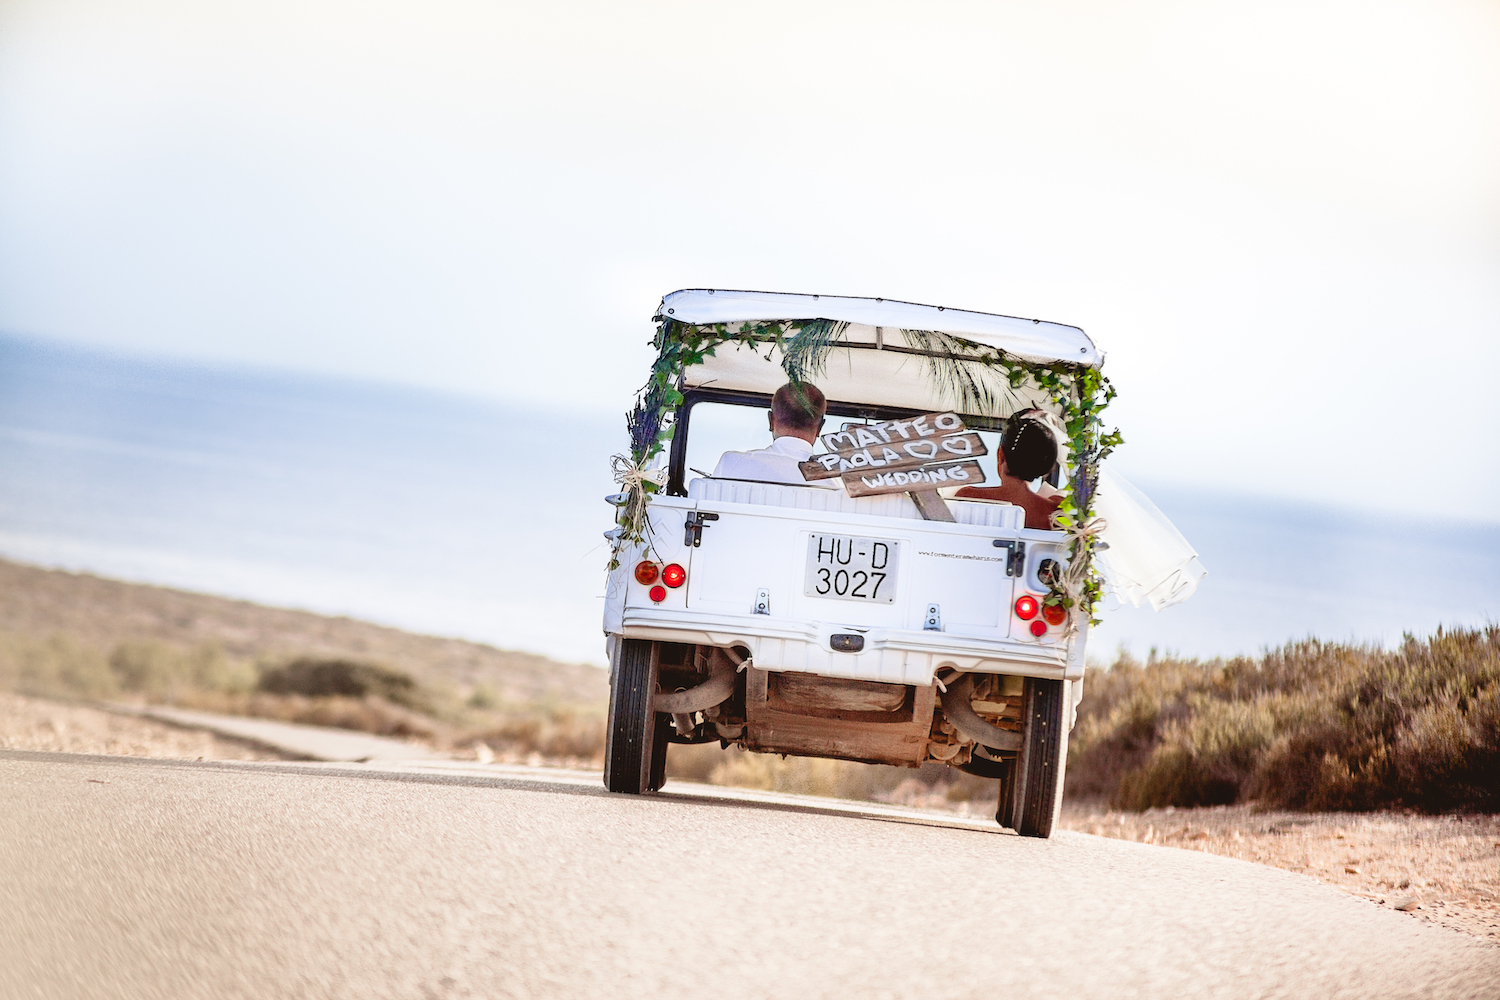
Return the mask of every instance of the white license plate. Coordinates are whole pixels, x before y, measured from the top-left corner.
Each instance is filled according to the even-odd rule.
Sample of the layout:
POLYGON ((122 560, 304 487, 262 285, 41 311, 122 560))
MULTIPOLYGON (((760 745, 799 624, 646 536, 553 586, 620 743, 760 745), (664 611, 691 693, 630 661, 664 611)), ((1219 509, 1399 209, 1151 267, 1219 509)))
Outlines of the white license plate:
POLYGON ((895 540, 822 534, 812 534, 809 539, 804 593, 809 596, 882 603, 894 603, 900 542, 895 540))

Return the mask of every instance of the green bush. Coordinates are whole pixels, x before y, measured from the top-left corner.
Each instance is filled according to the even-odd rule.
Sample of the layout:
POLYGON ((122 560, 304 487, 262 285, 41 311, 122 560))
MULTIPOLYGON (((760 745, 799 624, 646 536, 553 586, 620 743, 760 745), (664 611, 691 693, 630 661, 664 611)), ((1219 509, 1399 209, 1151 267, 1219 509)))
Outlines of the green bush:
POLYGON ((1117 808, 1210 805, 1251 799, 1282 808, 1362 810, 1405 806, 1431 812, 1500 809, 1500 626, 1438 632, 1424 641, 1408 636, 1397 650, 1306 640, 1254 657, 1204 662, 1168 658, 1141 664, 1123 656, 1109 670, 1090 669, 1070 752, 1068 783, 1071 795, 1108 798, 1117 808))

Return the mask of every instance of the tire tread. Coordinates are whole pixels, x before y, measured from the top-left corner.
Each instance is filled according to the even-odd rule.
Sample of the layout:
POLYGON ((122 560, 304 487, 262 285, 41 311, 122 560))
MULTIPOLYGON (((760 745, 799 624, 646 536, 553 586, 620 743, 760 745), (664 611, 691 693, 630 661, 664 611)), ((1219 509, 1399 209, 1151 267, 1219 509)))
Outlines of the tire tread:
POLYGON ((652 760, 657 738, 658 721, 652 707, 656 684, 656 648, 653 642, 646 640, 622 639, 617 648, 617 662, 613 665, 605 769, 605 785, 612 792, 636 794, 652 790, 652 760))

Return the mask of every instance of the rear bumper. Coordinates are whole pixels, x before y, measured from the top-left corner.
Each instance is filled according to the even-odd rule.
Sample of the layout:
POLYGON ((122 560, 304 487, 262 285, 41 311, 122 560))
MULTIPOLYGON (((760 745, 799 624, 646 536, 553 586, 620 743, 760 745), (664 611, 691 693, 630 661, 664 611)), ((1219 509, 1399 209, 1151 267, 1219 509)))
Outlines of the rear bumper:
MULTIPOLYGON (((947 665, 965 672, 998 673, 1052 679, 1077 679, 1082 676, 1082 656, 1068 657, 1068 646, 1044 646, 1005 639, 982 638, 946 632, 875 629, 862 630, 866 644, 860 653, 834 652, 829 645, 829 635, 854 631, 846 626, 782 619, 764 615, 722 615, 634 608, 624 612, 621 636, 628 638, 726 646, 744 646, 751 651, 754 664, 759 670, 798 671, 836 677, 924 686, 931 684, 935 670, 947 665)), ((1081 646, 1082 635, 1072 641, 1081 646)))

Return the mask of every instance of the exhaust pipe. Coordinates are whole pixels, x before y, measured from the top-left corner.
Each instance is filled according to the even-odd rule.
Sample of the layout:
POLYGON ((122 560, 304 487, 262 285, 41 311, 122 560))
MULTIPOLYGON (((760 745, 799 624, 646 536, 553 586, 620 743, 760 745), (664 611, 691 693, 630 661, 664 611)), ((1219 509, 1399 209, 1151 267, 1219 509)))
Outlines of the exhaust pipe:
POLYGON ((724 701, 733 693, 738 669, 746 660, 730 650, 718 649, 710 658, 710 676, 704 682, 686 690, 670 693, 657 693, 653 699, 653 709, 657 712, 678 715, 685 715, 715 707, 724 701))
POLYGON ((941 702, 945 716, 959 734, 981 746, 1003 751, 1020 751, 1022 747, 1022 734, 1001 729, 986 722, 973 711, 970 702, 974 682, 972 674, 960 674, 957 678, 940 682, 941 702))

